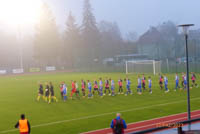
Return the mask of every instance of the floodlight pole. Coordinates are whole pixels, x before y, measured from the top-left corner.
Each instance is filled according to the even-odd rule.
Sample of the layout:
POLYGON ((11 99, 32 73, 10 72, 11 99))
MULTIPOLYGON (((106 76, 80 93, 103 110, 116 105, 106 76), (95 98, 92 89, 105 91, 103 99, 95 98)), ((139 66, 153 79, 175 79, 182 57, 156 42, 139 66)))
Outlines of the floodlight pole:
POLYGON ((188 116, 188 120, 191 120, 191 116, 190 103, 190 91, 189 87, 190 89, 189 84, 189 67, 188 52, 188 33, 187 32, 189 31, 187 31, 190 26, 194 26, 194 24, 183 24, 185 25, 180 25, 177 27, 182 27, 183 29, 184 34, 185 38, 185 42, 186 54, 186 72, 187 70, 186 74, 187 84, 186 83, 187 91, 187 103, 188 105, 187 104, 188 116))
POLYGON ((22 41, 21 43, 22 39, 21 29, 21 25, 19 24, 18 24, 18 40, 20 47, 19 45, 20 53, 19 51, 20 59, 20 69, 23 69, 23 54, 22 41))
POLYGON ((185 38, 186 52, 186 67, 187 71, 186 69, 187 73, 187 77, 186 75, 187 81, 187 96, 188 110, 188 120, 192 119, 191 118, 190 102, 190 92, 189 87, 190 89, 189 84, 189 68, 188 53, 188 36, 189 35, 185 34, 185 38))

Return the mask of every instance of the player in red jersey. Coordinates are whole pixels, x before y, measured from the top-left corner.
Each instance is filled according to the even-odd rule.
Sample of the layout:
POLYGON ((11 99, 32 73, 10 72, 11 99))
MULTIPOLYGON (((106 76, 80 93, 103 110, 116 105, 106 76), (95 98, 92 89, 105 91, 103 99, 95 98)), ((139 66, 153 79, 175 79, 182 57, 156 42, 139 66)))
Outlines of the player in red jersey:
POLYGON ((72 85, 71 83, 72 87, 71 94, 70 96, 72 100, 72 98, 73 94, 76 93, 76 86, 74 81, 71 81, 72 85))
POLYGON ((121 77, 118 81, 119 89, 118 94, 123 94, 123 89, 122 80, 121 77))
POLYGON ((163 89, 163 76, 161 74, 159 80, 160 89, 163 89))
POLYGON ((85 94, 86 82, 83 80, 81 80, 81 86, 82 90, 83 98, 85 98, 85 94))
POLYGON ((191 75, 192 85, 191 84, 192 87, 191 88, 195 86, 195 87, 199 87, 198 86, 196 82, 196 76, 194 72, 191 73, 192 77, 191 75))
POLYGON ((147 89, 145 87, 146 81, 146 79, 143 73, 142 80, 142 85, 143 91, 147 89))

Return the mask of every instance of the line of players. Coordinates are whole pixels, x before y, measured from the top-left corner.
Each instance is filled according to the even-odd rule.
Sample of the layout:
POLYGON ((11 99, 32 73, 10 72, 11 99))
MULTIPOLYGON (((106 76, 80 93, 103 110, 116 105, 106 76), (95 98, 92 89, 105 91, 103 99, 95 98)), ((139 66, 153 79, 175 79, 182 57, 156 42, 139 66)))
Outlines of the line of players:
MULTIPOLYGON (((94 82, 93 87, 90 80, 87 80, 87 84, 86 85, 86 81, 82 80, 81 81, 81 89, 83 98, 85 98, 87 94, 88 97, 89 98, 93 98, 96 92, 100 97, 106 96, 107 91, 109 96, 115 96, 115 85, 114 80, 110 79, 106 79, 105 82, 105 89, 103 92, 103 83, 102 78, 99 78, 99 85, 98 83, 95 79, 94 82), (86 88, 88 89, 88 93, 87 93, 86 93, 86 88)), ((80 99, 80 93, 78 85, 79 84, 75 81, 71 81, 71 85, 72 89, 70 95, 71 100, 74 94, 75 94, 76 98, 80 99)), ((60 85, 60 90, 62 99, 65 101, 66 101, 67 97, 67 87, 64 81, 60 85)), ((132 94, 132 92, 130 88, 131 83, 129 79, 127 78, 125 79, 126 83, 126 88, 127 90, 125 95, 132 94)), ((123 80, 121 79, 119 79, 118 83, 119 87, 119 91, 118 94, 124 94, 123 89, 123 80)))
POLYGON ((53 82, 46 82, 45 85, 45 95, 44 92, 42 83, 39 83, 38 95, 37 100, 38 101, 39 101, 41 97, 42 97, 46 102, 51 103, 52 100, 56 102, 58 102, 58 100, 55 96, 54 91, 54 87, 52 83, 53 82))
MULTIPOLYGON (((86 81, 82 80, 81 81, 81 89, 83 98, 87 97, 86 96, 86 87, 88 90, 88 95, 87 93, 88 98, 93 98, 96 92, 100 97, 106 96, 107 91, 109 96, 114 96, 116 95, 115 90, 115 85, 114 80, 106 78, 104 86, 103 83, 102 78, 99 78, 99 84, 96 79, 95 81, 94 79, 93 90, 92 89, 92 84, 90 80, 87 80, 87 84, 86 86, 86 81), (105 87, 104 91, 103 92, 103 87, 105 87)), ((53 99, 56 103, 58 101, 54 94, 54 87, 50 81, 49 83, 45 83, 45 95, 43 91, 43 86, 40 82, 39 87, 39 88, 37 100, 39 101, 42 96, 44 100, 50 104, 53 99)), ((186 89, 187 83, 186 75, 182 72, 182 83, 181 81, 182 88, 180 88, 179 83, 179 77, 177 73, 176 72, 175 79, 175 87, 174 92, 178 89, 186 89)), ((146 79, 143 73, 142 78, 138 75, 137 90, 137 94, 142 94, 142 90, 146 90, 146 79)), ((72 89, 70 95, 71 100, 73 96, 75 93, 76 98, 80 99, 80 94, 78 84, 76 81, 71 81, 71 85, 72 89)), ((168 85, 168 79, 166 75, 162 76, 161 74, 159 78, 159 83, 160 89, 163 89, 163 84, 164 82, 165 92, 169 92, 168 85)), ((67 93, 68 89, 66 84, 64 83, 66 82, 61 82, 60 87, 60 91, 62 100, 66 101, 67 99, 67 93)), ((131 84, 131 83, 130 79, 126 78, 124 80, 126 83, 126 89, 125 96, 129 95, 128 94, 132 95, 133 94, 131 88, 130 90, 131 84)), ((123 80, 120 78, 118 81, 118 85, 119 89, 118 90, 118 94, 124 94, 123 87, 123 80)), ((148 90, 151 95, 152 92, 152 81, 150 75, 148 78, 148 90)), ((192 86, 191 88, 195 86, 197 87, 198 86, 196 82, 196 77, 194 73, 193 72, 191 78, 192 82, 192 86)))
MULTIPOLYGON (((185 73, 182 73, 182 80, 181 82, 182 88, 180 87, 179 82, 180 81, 179 78, 178 74, 176 72, 175 79, 175 86, 174 91, 176 91, 178 89, 183 89, 185 90, 187 86, 187 78, 185 73)), ((163 89, 163 83, 164 81, 165 91, 165 92, 169 92, 168 85, 168 77, 167 79, 166 75, 164 75, 164 79, 162 75, 160 75, 159 80, 160 89, 163 89)), ((194 86, 198 87, 198 86, 196 82, 196 77, 195 73, 192 72, 191 75, 192 86, 190 88, 194 87, 194 86)))

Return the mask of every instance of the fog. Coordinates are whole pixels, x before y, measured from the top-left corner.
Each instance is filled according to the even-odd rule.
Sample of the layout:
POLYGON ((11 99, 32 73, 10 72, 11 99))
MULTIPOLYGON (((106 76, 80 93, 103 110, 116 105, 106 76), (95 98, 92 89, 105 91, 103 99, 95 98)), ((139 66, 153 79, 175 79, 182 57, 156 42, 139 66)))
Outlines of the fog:
MULTIPOLYGON (((163 70, 165 70, 166 58, 172 68, 171 72, 184 71, 179 68, 184 60, 185 54, 184 37, 180 29, 176 28, 178 24, 192 23, 196 25, 189 30, 189 50, 191 61, 193 71, 198 71, 199 66, 200 30, 200 18, 199 9, 200 1, 196 0, 189 1, 185 0, 170 0, 166 1, 158 0, 105 0, 36 0, 40 5, 33 6, 29 12, 27 7, 23 9, 23 2, 14 10, 17 5, 13 7, 12 2, 7 4, 1 0, 1 6, 7 6, 12 5, 12 11, 1 12, 0 21, 0 69, 5 70, 9 73, 14 69, 23 69, 23 72, 28 72, 32 69, 44 71, 46 67, 54 67, 58 70, 89 71, 124 71, 124 65, 126 60, 155 60, 162 61, 163 70), (32 20, 31 16, 34 16, 35 20, 32 20), (19 17, 16 17, 17 12, 19 17)), ((27 6, 33 4, 33 0, 28 0, 27 6)))

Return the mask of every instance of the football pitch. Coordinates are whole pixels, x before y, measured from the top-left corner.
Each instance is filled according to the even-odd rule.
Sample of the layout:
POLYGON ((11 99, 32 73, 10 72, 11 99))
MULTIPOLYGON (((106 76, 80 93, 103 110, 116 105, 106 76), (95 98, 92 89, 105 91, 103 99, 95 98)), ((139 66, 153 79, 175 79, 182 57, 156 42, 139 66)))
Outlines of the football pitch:
MULTIPOLYGON (((14 128, 15 123, 19 120, 20 114, 24 113, 31 124, 32 128, 31 133, 36 134, 75 134, 89 131, 104 128, 108 128, 112 119, 115 118, 115 113, 120 112, 127 123, 129 123, 165 116, 172 114, 187 112, 187 92, 183 90, 174 91, 175 84, 174 80, 175 74, 167 74, 169 81, 169 86, 170 91, 166 93, 158 85, 159 75, 151 75, 152 81, 152 87, 153 93, 149 94, 148 90, 143 92, 140 96, 136 91, 137 79, 137 75, 131 74, 127 75, 123 73, 52 73, 50 74, 43 74, 2 76, 0 78, 0 133, 11 134, 19 134, 18 130, 14 128), (71 80, 75 80, 78 82, 80 90, 81 79, 88 80, 88 79, 93 83, 94 79, 102 78, 104 83, 105 77, 112 78, 115 82, 115 90, 118 91, 118 85, 117 83, 119 78, 125 79, 127 76, 131 81, 131 90, 133 91, 133 95, 124 96, 122 94, 114 96, 105 96, 101 98, 96 94, 93 99, 89 99, 85 98, 70 100, 69 99, 65 102, 61 101, 59 85, 61 81, 65 81, 68 87, 68 97, 71 89, 71 80), (38 89, 38 82, 46 83, 50 81, 53 83, 56 97, 59 99, 59 102, 53 102, 49 104, 45 102, 41 99, 39 103, 36 101, 38 89)), ((190 93, 191 99, 191 110, 195 110, 200 109, 200 88, 192 88, 190 93)), ((199 78, 199 74, 196 74, 197 78, 197 83, 200 84, 199 78)), ((125 82, 123 82, 123 88, 125 92, 125 82)), ((147 79, 150 74, 146 74, 145 76, 147 79)), ((178 76, 181 80, 181 75, 178 76)), ((149 86, 146 83, 146 88, 149 86)))

